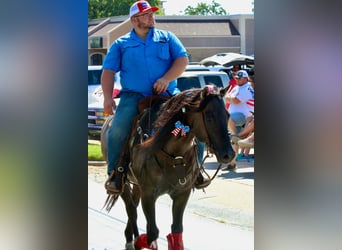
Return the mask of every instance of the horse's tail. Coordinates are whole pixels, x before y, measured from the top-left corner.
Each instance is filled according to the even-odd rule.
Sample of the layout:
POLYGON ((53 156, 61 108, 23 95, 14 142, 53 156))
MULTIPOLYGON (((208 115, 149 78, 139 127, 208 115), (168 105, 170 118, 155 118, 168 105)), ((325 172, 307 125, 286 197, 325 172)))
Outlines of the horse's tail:
POLYGON ((107 198, 104 205, 102 209, 105 208, 105 210, 109 213, 113 206, 114 206, 120 195, 121 194, 108 194, 107 198))

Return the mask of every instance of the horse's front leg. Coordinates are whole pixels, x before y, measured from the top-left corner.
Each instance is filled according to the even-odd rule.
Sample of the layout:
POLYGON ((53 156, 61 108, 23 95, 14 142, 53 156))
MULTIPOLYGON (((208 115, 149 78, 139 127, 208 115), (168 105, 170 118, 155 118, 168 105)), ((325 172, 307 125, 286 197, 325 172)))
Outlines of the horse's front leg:
POLYGON ((172 200, 173 200, 172 209, 173 222, 171 228, 171 234, 167 235, 168 245, 168 250, 184 250, 183 239, 182 240, 183 224, 183 216, 186 205, 191 191, 191 189, 190 189, 178 194, 171 196, 172 200))
POLYGON ((124 190, 121 196, 124 201, 128 218, 127 224, 125 229, 126 245, 126 249, 130 250, 134 249, 133 236, 133 234, 136 239, 139 235, 139 233, 137 223, 137 207, 139 202, 140 196, 139 189, 134 186, 132 190, 128 184, 124 185, 124 190))
MULTIPOLYGON (((145 189, 141 199, 142 208, 147 222, 146 230, 147 232, 147 247, 146 247, 144 242, 146 237, 146 235, 141 235, 140 239, 140 243, 136 245, 138 245, 143 246, 149 249, 157 249, 157 241, 156 241, 159 236, 159 229, 157 228, 155 216, 155 205, 156 199, 153 194, 153 192, 150 192, 146 190, 145 189)), ((139 238, 138 241, 139 243, 139 238)))

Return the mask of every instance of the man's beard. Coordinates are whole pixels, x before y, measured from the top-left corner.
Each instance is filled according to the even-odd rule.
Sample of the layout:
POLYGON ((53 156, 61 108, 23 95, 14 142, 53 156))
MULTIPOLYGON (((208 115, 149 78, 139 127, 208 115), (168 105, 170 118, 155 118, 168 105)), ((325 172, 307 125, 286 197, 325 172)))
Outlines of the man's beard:
POLYGON ((137 25, 139 29, 143 29, 148 30, 152 28, 154 28, 155 23, 149 24, 151 23, 146 24, 144 23, 138 22, 138 25, 137 25))

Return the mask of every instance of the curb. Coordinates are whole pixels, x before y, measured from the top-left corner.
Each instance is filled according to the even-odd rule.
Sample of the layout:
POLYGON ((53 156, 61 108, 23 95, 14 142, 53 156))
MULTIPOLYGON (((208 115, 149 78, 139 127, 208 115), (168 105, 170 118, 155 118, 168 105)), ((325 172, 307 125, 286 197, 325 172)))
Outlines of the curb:
POLYGON ((103 166, 107 165, 107 162, 105 161, 88 161, 88 165, 95 166, 103 166))
POLYGON ((94 140, 88 139, 88 144, 92 144, 101 145, 101 141, 97 140, 94 140))

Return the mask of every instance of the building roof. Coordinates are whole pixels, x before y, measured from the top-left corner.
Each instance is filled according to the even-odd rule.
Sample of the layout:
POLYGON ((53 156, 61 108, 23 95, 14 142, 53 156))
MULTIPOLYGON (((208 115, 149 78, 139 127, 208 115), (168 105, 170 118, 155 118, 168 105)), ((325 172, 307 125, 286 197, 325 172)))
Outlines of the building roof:
MULTIPOLYGON (((178 36, 184 36, 182 37, 191 36, 223 36, 240 35, 230 20, 230 16, 160 16, 156 15, 156 28, 162 29, 169 30, 174 33, 178 36)), ((89 36, 106 36, 107 32, 111 30, 129 17, 127 16, 120 16, 118 17, 111 17, 109 22, 95 32, 94 32, 89 36)), ((90 21, 88 27, 88 32, 95 28, 98 25, 106 19, 96 19, 90 21)))
MULTIPOLYGON (((254 54, 254 14, 242 14, 240 15, 210 16, 187 16, 183 15, 169 16, 156 16, 156 27, 160 29, 171 31, 178 37, 186 48, 192 60, 197 61, 214 54, 225 52, 230 52, 248 54, 254 54)), ((132 27, 128 16, 119 16, 106 18, 90 20, 88 22, 88 47, 92 38, 96 39, 100 37, 103 45, 100 49, 104 50, 108 49, 110 45, 118 37, 128 32, 132 27)), ((98 52, 99 48, 90 48, 90 53, 98 52)))

